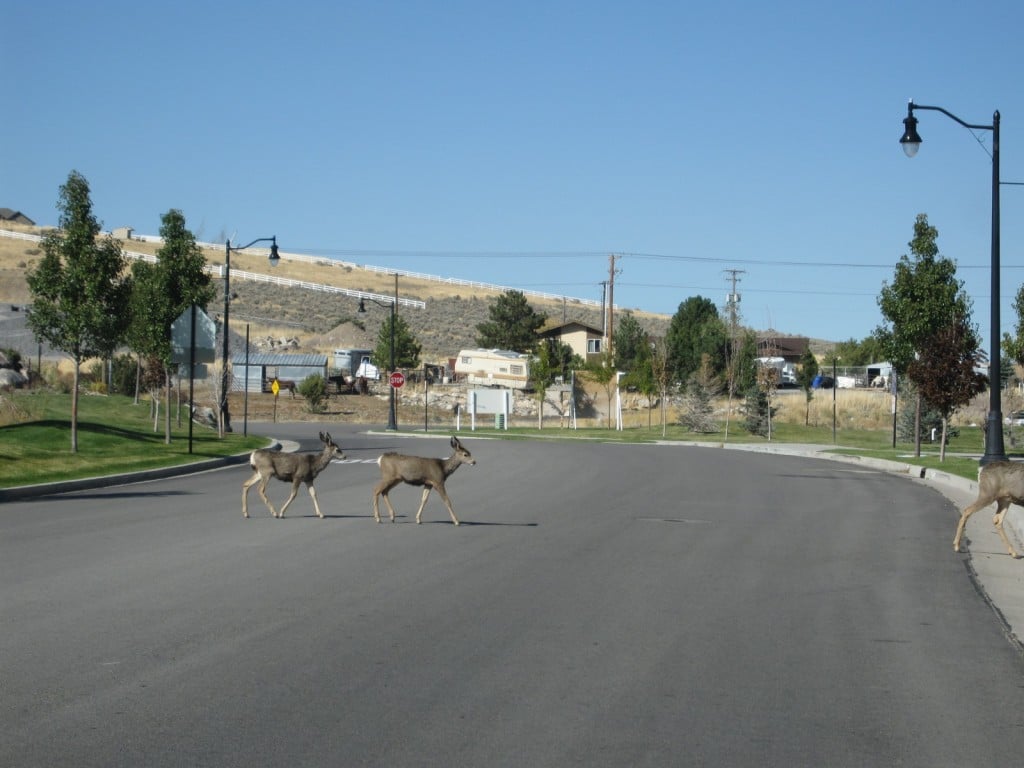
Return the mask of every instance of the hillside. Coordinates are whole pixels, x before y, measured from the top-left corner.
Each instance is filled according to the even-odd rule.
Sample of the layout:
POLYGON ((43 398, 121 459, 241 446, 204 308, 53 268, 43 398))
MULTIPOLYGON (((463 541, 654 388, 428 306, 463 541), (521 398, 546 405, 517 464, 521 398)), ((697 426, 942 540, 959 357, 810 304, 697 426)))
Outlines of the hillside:
MULTIPOLYGON (((238 273, 246 271, 348 289, 391 295, 395 294, 395 276, 325 259, 315 263, 288 259, 286 252, 277 268, 272 268, 263 256, 232 252, 231 309, 230 319, 233 336, 244 338, 247 323, 251 342, 256 349, 285 348, 296 351, 329 353, 336 348, 374 348, 380 327, 391 310, 366 302, 366 315, 357 315, 358 301, 352 297, 295 287, 243 280, 238 273)), ((475 347, 476 326, 489 319, 488 307, 501 292, 477 287, 402 276, 398 278, 398 296, 425 301, 425 309, 401 307, 397 309, 423 347, 423 358, 428 361, 439 361, 455 355, 462 348, 475 347)), ((31 301, 24 274, 41 259, 39 243, 0 236, 0 302, 17 305, 31 301)), ((535 310, 555 320, 577 320, 596 327, 602 327, 601 308, 583 305, 571 298, 560 301, 528 297, 535 310)), ((646 330, 654 335, 664 335, 671 317, 636 310, 632 313, 646 330)), ((126 251, 153 254, 157 246, 134 239, 121 242, 126 251)), ((225 256, 223 250, 205 250, 209 265, 223 265, 225 256)), ((222 314, 223 292, 209 309, 210 315, 222 314)), ((9 229, 39 234, 40 230, 10 225, 9 229)), ((422 273, 432 273, 431 264, 424 263, 422 273)))

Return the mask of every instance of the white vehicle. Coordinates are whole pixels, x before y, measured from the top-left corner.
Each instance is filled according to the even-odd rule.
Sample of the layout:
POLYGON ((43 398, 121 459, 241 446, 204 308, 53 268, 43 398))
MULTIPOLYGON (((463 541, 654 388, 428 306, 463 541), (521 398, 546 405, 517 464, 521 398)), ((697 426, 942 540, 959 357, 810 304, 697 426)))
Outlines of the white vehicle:
POLYGON ((477 348, 460 350, 454 368, 456 375, 464 376, 468 384, 475 385, 501 387, 524 390, 532 389, 530 378, 530 355, 506 350, 477 348))
POLYGON ((356 372, 356 377, 364 377, 369 380, 376 380, 380 378, 380 372, 378 367, 372 364, 370 355, 363 355, 356 372))

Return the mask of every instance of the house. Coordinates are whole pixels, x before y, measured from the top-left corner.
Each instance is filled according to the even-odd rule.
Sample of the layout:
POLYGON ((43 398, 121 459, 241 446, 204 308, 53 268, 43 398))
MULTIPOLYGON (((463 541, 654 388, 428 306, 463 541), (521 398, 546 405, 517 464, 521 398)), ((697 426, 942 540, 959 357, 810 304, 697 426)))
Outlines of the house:
POLYGON ((34 226, 35 222, 19 211, 15 211, 8 208, 0 208, 0 221, 5 222, 20 224, 28 226, 34 226))
POLYGON ((538 332, 539 337, 545 339, 555 339, 569 346, 573 352, 588 362, 600 355, 604 350, 604 335, 603 330, 586 324, 582 322, 574 320, 560 323, 548 321, 538 332))

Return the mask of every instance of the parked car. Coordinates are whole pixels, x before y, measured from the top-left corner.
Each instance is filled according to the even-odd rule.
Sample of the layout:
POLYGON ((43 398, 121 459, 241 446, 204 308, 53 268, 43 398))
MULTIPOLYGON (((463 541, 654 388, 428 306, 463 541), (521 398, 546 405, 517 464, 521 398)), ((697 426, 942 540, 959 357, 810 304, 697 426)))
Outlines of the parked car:
POLYGON ((1019 410, 1017 411, 1013 411, 1004 418, 1005 425, 1016 426, 1024 426, 1024 410, 1019 410))

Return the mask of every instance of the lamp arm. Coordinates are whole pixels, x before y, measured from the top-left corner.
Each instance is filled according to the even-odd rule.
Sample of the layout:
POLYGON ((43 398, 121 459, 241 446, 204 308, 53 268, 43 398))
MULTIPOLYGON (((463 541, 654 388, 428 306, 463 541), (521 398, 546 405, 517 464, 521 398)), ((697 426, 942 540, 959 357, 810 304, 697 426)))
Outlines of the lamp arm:
POLYGON ((941 112, 961 125, 969 129, 982 130, 994 130, 994 125, 985 125, 971 124, 966 122, 944 108, 936 106, 919 105, 911 101, 908 106, 908 112, 911 116, 914 109, 923 110, 928 110, 941 112))

